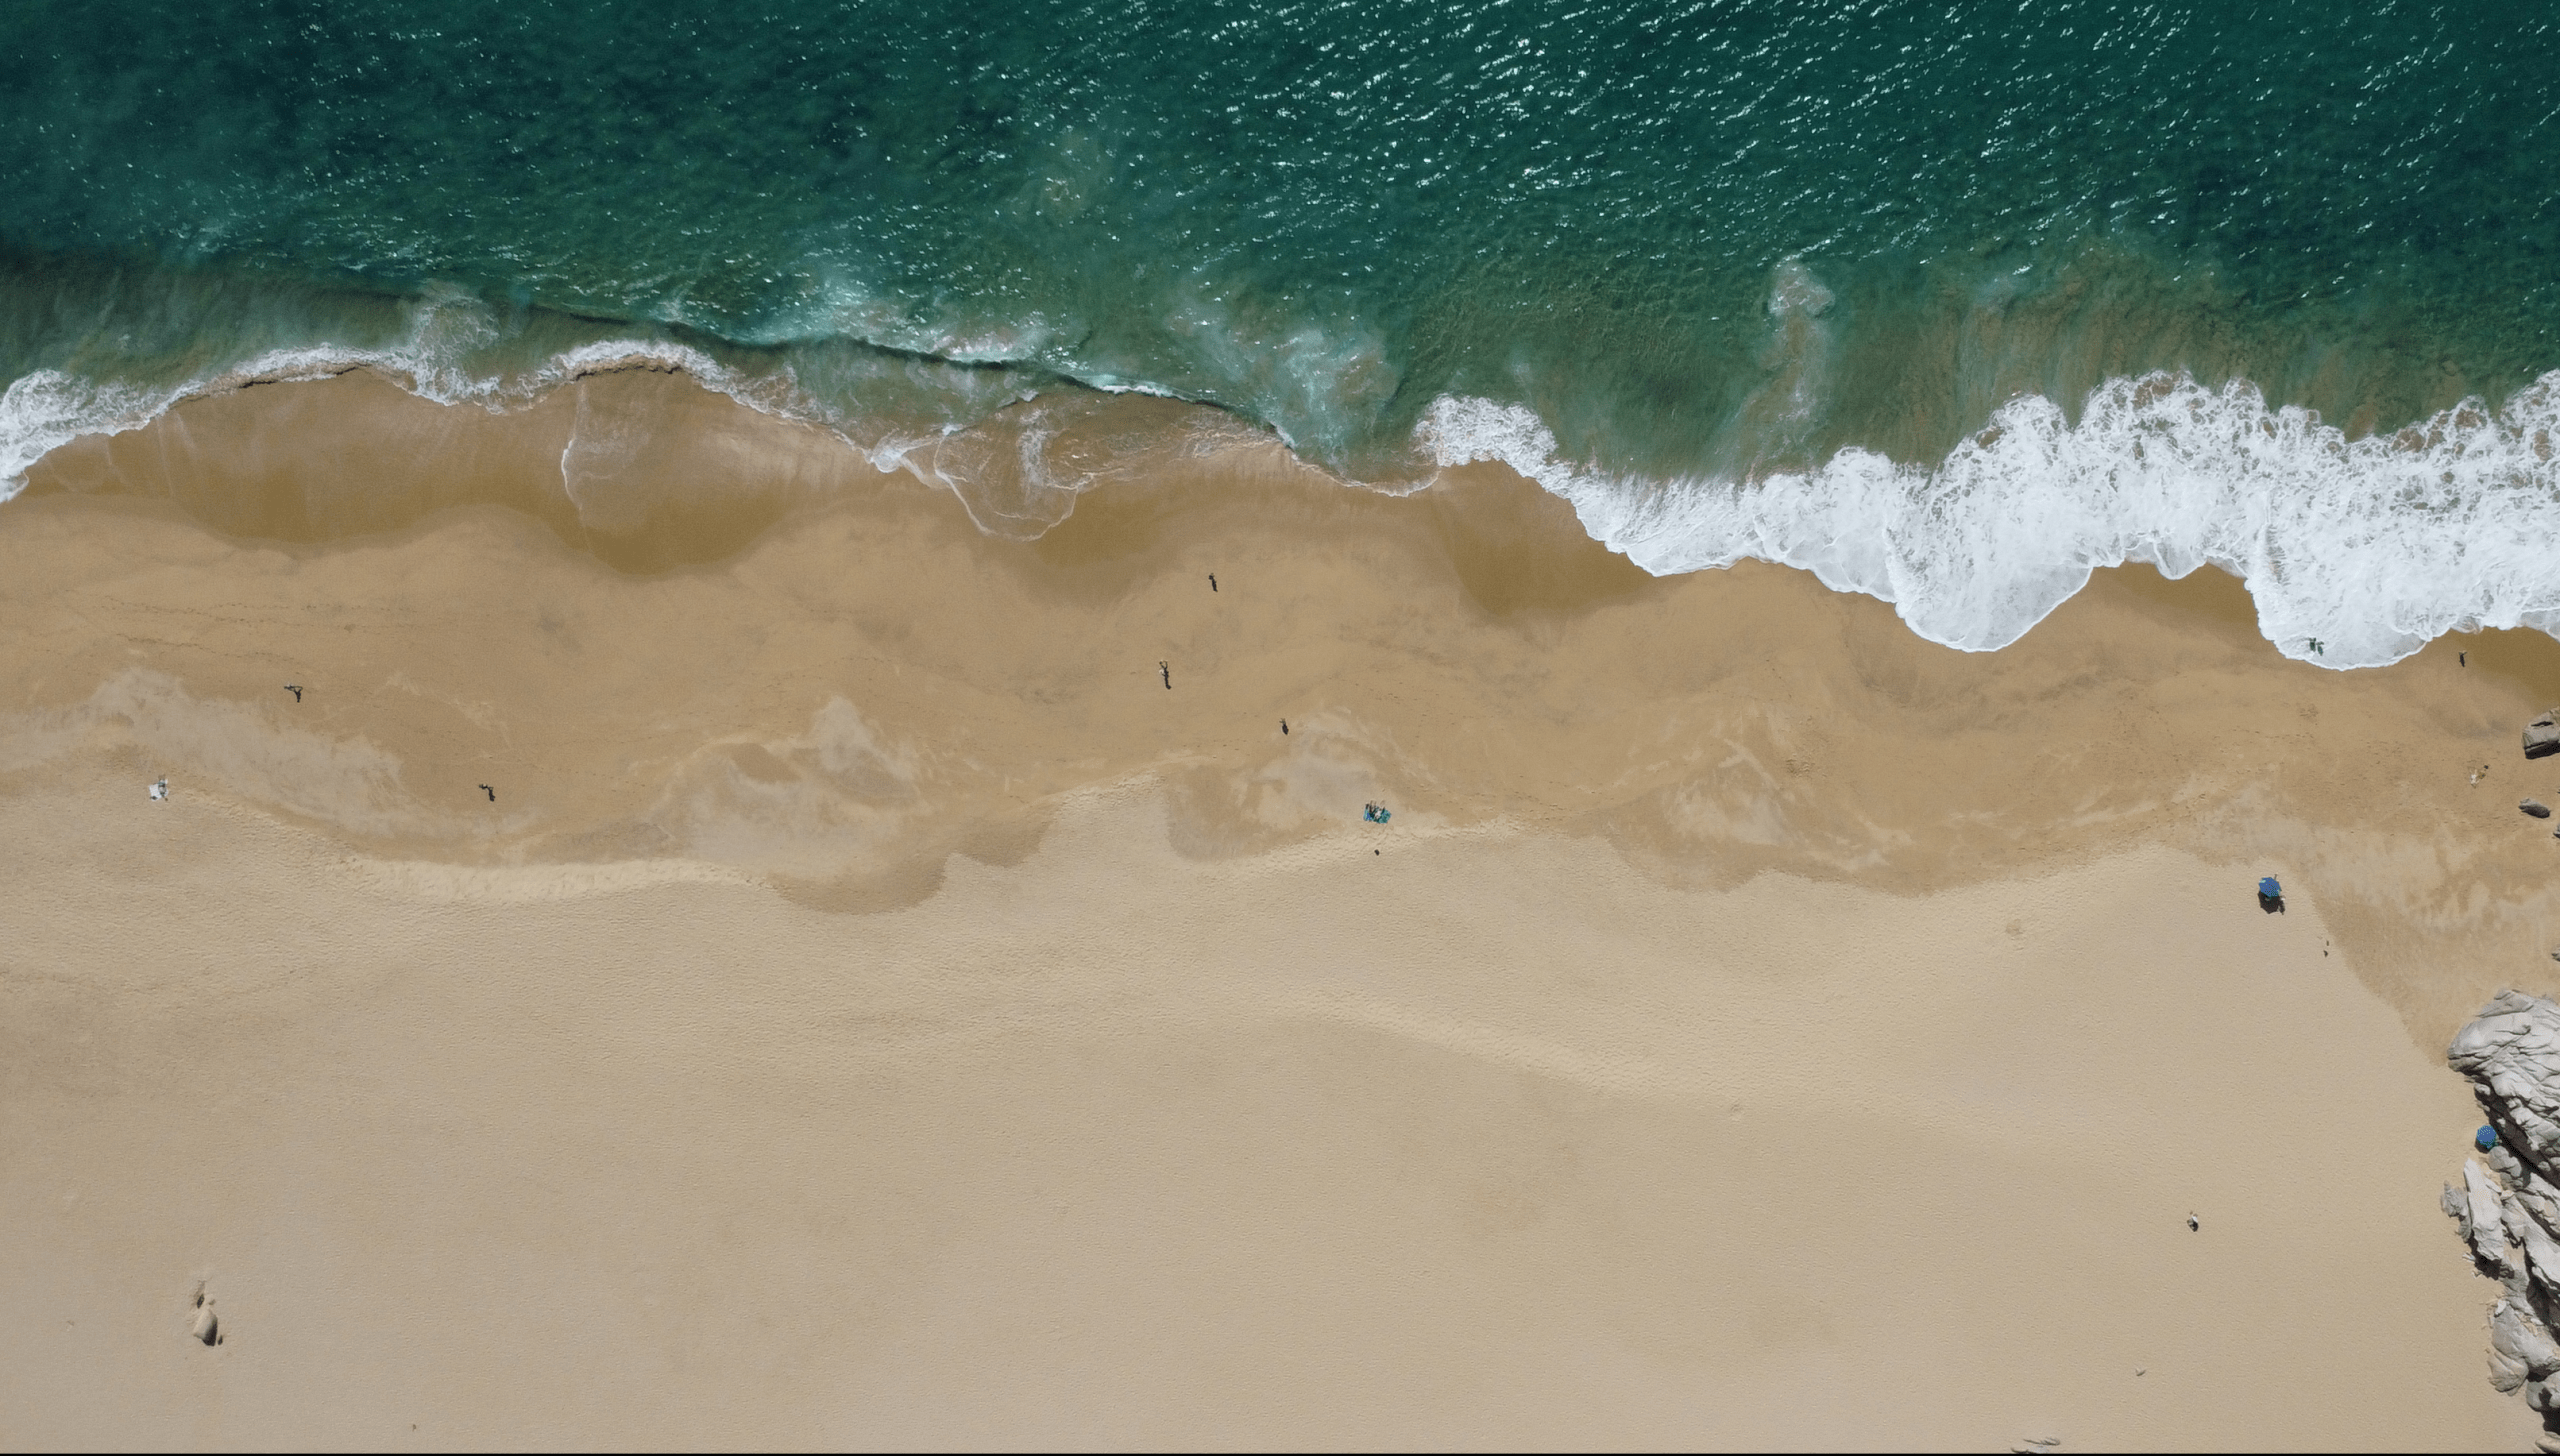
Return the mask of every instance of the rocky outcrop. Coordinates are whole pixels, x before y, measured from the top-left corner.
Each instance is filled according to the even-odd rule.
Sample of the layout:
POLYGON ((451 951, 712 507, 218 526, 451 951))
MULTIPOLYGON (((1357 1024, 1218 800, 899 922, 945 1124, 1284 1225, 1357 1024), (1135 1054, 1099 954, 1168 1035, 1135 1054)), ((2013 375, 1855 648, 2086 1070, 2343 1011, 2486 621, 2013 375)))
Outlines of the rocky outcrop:
POLYGON ((2540 819, 2551 818, 2552 809, 2531 796, 2519 801, 2519 809, 2528 816, 2540 819))
POLYGON ((2523 729, 2523 750, 2527 759, 2536 759, 2560 752, 2560 708, 2539 716, 2523 729))
POLYGON ((2487 1120, 2489 1145, 2465 1163, 2462 1188, 2445 1187, 2441 1204, 2458 1225, 2476 1268, 2503 1287, 2489 1315, 2490 1381, 2501 1391, 2524 1390, 2526 1402, 2552 1424, 2560 1411, 2560 1261, 2560 1139, 2560 1004, 2511 990, 2502 992, 2457 1036, 2447 1054, 2450 1065, 2470 1081, 2487 1120))

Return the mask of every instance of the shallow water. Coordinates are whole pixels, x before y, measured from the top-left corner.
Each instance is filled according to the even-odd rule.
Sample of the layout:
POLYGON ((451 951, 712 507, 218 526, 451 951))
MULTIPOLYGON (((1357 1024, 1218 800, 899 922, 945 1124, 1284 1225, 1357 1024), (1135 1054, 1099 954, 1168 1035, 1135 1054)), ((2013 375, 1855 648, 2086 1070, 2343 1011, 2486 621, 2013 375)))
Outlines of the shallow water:
POLYGON ((2542 372, 2560 367, 2560 113, 2537 64, 2555 27, 2443 6, 1809 5, 1760 0, 1619 12, 1564 3, 1024 3, 1003 13, 893 5, 373 4, 358 15, 230 0, 205 5, 13 6, 0 35, 23 64, 0 81, 0 478, 80 431, 128 426, 220 380, 379 364, 440 399, 520 402, 596 361, 645 351, 765 408, 829 423, 884 464, 1021 398, 1090 384, 1217 403, 1348 478, 1403 485, 1454 459, 1504 458, 1572 500, 1591 531, 1658 572, 1766 556, 1894 601, 1924 636, 1976 649, 2011 641, 2105 562, 2218 563, 2248 576, 2272 640, 2330 666, 2388 660, 2455 626, 2560 623, 2560 500, 2542 372))

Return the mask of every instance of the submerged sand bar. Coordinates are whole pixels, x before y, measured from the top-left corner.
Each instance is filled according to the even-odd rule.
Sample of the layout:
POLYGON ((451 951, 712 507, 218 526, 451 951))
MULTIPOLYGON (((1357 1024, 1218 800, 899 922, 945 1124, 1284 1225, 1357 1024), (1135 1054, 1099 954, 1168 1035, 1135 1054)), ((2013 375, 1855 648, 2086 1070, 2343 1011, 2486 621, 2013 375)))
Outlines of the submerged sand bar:
POLYGON ((1917 642, 1880 606, 1771 568, 1656 581, 1590 545, 1555 502, 1489 468, 1399 501, 1314 481, 1270 453, 1142 449, 1034 542, 988 538, 949 494, 828 457, 793 428, 690 400, 768 514, 708 532, 684 455, 637 448, 591 485, 643 500, 607 546, 541 500, 526 416, 422 415, 362 379, 251 390, 65 455, 0 514, 0 1069, 2 1408, 19 1444, 1638 1444, 2516 1447, 2534 1425, 2481 1371, 2485 1303, 2434 1200, 2475 1118, 2441 1046, 2492 989, 2551 973, 2553 838, 2512 806, 2560 781, 2516 756, 2515 727, 2560 696, 2553 643, 2487 633, 2354 675, 2283 662, 2253 632, 2235 583, 2114 573, 2005 653, 1969 657, 1917 642), (451 492, 359 522, 156 487, 216 475, 348 485, 374 468, 451 492), (284 459, 250 407, 261 393, 360 440, 373 407, 402 450, 284 459), (762 441, 826 480, 759 495, 762 441), (222 1344, 190 1341, 197 1283, 219 1302, 222 1344), (2290 913, 2259 913, 2258 874, 2282 874, 2290 913))

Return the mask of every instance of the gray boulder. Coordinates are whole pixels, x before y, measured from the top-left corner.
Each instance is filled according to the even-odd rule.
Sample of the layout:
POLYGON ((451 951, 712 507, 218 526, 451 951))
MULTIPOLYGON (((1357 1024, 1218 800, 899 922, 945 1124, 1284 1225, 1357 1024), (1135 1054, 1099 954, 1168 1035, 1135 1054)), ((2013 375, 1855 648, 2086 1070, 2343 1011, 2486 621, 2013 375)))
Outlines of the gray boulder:
POLYGON ((2526 759, 2536 759, 2560 752, 2560 708, 2539 716, 2523 729, 2523 749, 2526 759))
POLYGON ((2529 1407, 2545 1414, 2547 1424, 2560 1429, 2560 1230, 2560 1103, 2560 1003, 2507 989, 2501 992, 2455 1039, 2447 1054, 2450 1066, 2468 1080, 2496 1138, 2493 1146, 2465 1162, 2461 1190, 2446 1186, 2440 1202, 2457 1224, 2475 1267, 2503 1287, 2489 1317, 2489 1376, 2494 1387, 2505 1392, 2523 1391, 2529 1407))
POLYGON ((2553 811, 2538 800, 2528 797, 2520 801, 2518 807, 2523 813, 2536 818, 2550 818, 2553 811))

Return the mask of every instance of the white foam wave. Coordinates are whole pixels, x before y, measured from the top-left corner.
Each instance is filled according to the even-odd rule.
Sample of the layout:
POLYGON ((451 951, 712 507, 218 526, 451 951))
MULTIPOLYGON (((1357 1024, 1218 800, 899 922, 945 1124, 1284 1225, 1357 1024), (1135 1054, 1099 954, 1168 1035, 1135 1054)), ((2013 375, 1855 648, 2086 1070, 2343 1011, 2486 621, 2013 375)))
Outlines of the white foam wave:
POLYGON ((2560 634, 2560 372, 2552 372, 2494 411, 2473 399, 2392 435, 2352 440, 2302 408, 2271 409, 2245 380, 2212 391, 2181 375, 2112 380, 2092 393, 2076 426, 2048 398, 2019 398, 1934 467, 1899 466, 1867 450, 1847 448, 1813 471, 1748 480, 1642 481, 1560 459, 1554 436, 1530 409, 1474 398, 1440 398, 1419 425, 1416 442, 1442 466, 1498 459, 1571 503, 1589 533, 1657 576, 1727 566, 1747 557, 1805 568, 1833 588, 1886 600, 1921 637, 1963 650, 1991 651, 2013 642, 2086 584, 2094 568, 2146 561, 2174 579, 2210 563, 2243 578, 2256 602, 2261 632, 2289 656, 2336 668, 2389 664, 2448 631, 2525 626, 2560 634))
POLYGON ((472 368, 471 356, 501 338, 489 305, 459 290, 434 290, 410 305, 408 325, 396 342, 378 346, 315 345, 269 351, 171 383, 145 384, 94 380, 60 370, 32 370, 0 392, 0 503, 24 489, 26 471, 48 452, 83 435, 121 433, 140 428, 182 400, 258 383, 320 378, 360 368, 374 368, 426 398, 448 405, 470 403, 493 409, 519 407, 583 375, 632 366, 681 370, 702 384, 762 412, 822 425, 835 424, 832 413, 798 384, 788 370, 758 376, 725 366, 703 351, 665 339, 602 339, 557 352, 528 369, 501 371, 472 368))
POLYGON ((162 391, 95 383, 59 371, 43 370, 15 379, 0 397, 0 503, 13 498, 24 488, 26 471, 46 453, 84 434, 117 433, 139 427, 174 401, 162 391))

